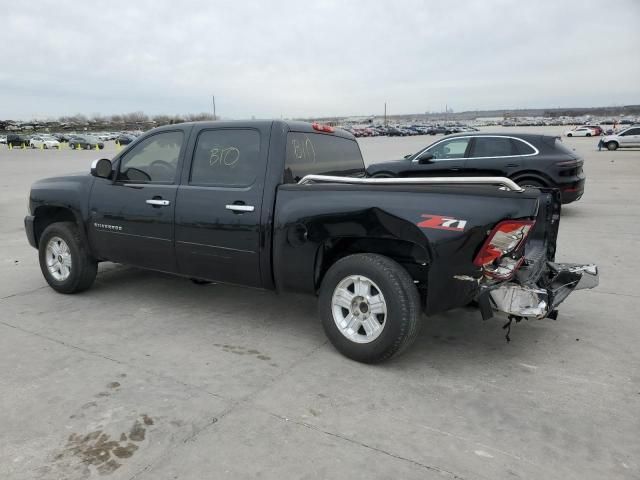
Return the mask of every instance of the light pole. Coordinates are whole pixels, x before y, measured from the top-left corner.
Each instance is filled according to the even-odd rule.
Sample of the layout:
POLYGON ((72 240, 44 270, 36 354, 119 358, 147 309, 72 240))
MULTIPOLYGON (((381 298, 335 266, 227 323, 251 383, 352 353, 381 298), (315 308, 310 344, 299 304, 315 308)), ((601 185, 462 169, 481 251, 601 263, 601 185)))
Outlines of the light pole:
POLYGON ((213 113, 213 120, 215 121, 217 119, 216 114, 216 108, 215 99, 215 95, 212 95, 213 113))

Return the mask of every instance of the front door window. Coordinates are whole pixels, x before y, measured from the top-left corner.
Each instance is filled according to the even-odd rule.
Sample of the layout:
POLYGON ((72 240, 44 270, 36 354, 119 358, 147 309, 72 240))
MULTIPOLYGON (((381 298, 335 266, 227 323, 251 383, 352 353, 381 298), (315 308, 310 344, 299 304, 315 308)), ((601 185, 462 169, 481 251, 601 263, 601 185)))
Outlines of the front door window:
POLYGON ((138 183, 173 183, 175 180, 178 161, 183 139, 183 133, 179 131, 171 131, 152 135, 135 146, 130 152, 126 152, 121 160, 117 180, 121 182, 138 183))
POLYGON ((427 150, 427 152, 432 154, 434 159, 460 159, 464 158, 470 139, 467 137, 465 138, 454 138, 440 142, 427 150))

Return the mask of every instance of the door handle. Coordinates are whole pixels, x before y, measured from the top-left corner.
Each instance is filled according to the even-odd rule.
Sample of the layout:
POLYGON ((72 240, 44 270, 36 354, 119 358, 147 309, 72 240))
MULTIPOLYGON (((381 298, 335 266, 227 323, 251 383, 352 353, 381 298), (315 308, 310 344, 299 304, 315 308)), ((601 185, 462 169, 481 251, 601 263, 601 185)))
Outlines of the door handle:
POLYGON ((459 171, 462 169, 459 167, 454 167, 450 168, 450 171, 459 171))
POLYGON ((255 207, 250 205, 238 204, 227 204, 225 208, 232 211, 237 212, 251 212, 255 210, 255 207))
POLYGON ((147 204, 155 206, 166 206, 170 205, 171 202, 169 200, 155 199, 147 199, 146 202, 147 204))

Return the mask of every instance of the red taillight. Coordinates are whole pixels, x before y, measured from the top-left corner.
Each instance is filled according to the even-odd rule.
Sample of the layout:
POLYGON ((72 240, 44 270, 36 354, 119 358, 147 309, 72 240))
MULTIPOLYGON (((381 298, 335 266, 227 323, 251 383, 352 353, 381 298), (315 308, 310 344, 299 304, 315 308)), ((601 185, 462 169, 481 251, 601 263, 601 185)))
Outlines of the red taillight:
POLYGON ((581 161, 577 159, 571 159, 573 160, 562 161, 556 162, 555 165, 559 167, 572 167, 577 166, 582 164, 582 161, 581 161))
POLYGON ((523 245, 535 222, 533 221, 507 220, 497 224, 491 232, 473 261, 475 266, 481 267, 485 267, 485 273, 496 278, 510 278, 522 262, 522 258, 520 261, 498 262, 506 255, 516 251, 523 245))
POLYGON ((474 261, 475 266, 482 266, 493 262, 503 256, 503 252, 498 249, 491 246, 488 246, 479 252, 474 261))
POLYGON ((312 129, 323 132, 330 133, 334 132, 335 130, 334 128, 328 125, 323 125, 319 124, 315 121, 312 125, 312 129))

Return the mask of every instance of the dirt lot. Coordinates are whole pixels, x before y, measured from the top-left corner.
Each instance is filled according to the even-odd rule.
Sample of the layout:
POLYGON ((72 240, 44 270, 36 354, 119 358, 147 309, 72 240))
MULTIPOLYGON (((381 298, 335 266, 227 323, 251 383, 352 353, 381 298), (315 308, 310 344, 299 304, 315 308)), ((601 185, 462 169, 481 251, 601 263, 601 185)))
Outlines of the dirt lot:
MULTIPOLYGON (((482 321, 477 311, 462 309, 427 319, 417 341, 408 353, 381 366, 366 366, 346 360, 328 344, 316 317, 315 299, 221 285, 197 286, 183 279, 111 264, 102 265, 94 288, 80 295, 63 296, 47 287, 38 267, 36 251, 28 246, 22 225, 30 183, 41 177, 86 170, 97 152, 0 150, 0 241, 2 245, 0 300, 0 479, 80 479, 104 475, 109 479, 304 478, 587 479, 640 478, 640 336, 638 279, 640 243, 640 151, 597 152, 594 139, 576 138, 564 140, 584 156, 588 181, 584 199, 564 208, 557 256, 560 261, 595 262, 602 268, 599 289, 574 293, 562 306, 558 321, 523 322, 512 329, 512 343, 506 343, 500 320, 482 321)), ((362 149, 368 162, 400 157, 432 142, 433 136, 361 139, 362 149)))

